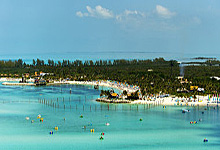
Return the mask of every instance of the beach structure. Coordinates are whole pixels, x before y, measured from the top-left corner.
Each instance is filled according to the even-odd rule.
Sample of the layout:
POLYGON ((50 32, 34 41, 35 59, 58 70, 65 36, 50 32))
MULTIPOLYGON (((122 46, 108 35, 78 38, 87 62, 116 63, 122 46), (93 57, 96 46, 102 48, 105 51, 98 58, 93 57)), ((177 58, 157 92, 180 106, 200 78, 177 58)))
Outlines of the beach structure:
POLYGON ((42 79, 35 79, 35 82, 33 82, 37 85, 35 86, 40 86, 48 84, 46 82, 46 80, 42 79))
POLYGON ((215 76, 211 76, 213 77, 210 77, 210 79, 215 79, 219 81, 220 79, 220 77, 215 76))
POLYGON ((203 88, 198 88, 197 91, 200 92, 205 92, 205 89, 203 88))
POLYGON ((110 99, 111 98, 118 98, 120 96, 116 93, 111 93, 110 99))
POLYGON ((178 88, 177 91, 179 93, 189 93, 189 91, 185 88, 178 88))
POLYGON ((190 91, 198 90, 199 87, 197 86, 190 86, 190 91))
POLYGON ((25 73, 23 74, 25 78, 29 78, 30 76, 30 74, 29 73, 25 73))
POLYGON ((48 75, 53 76, 55 74, 53 73, 48 73, 40 72, 40 74, 39 75, 43 77, 44 76, 48 75))
POLYGON ((29 76, 29 74, 22 74, 22 80, 18 82, 21 83, 27 83, 26 78, 30 77, 29 76))
POLYGON ((181 84, 187 84, 188 82, 188 80, 183 78, 185 77, 183 76, 178 76, 177 79, 179 79, 181 84))
POLYGON ((199 92, 205 92, 205 89, 197 86, 190 86, 190 92, 196 91, 199 92))

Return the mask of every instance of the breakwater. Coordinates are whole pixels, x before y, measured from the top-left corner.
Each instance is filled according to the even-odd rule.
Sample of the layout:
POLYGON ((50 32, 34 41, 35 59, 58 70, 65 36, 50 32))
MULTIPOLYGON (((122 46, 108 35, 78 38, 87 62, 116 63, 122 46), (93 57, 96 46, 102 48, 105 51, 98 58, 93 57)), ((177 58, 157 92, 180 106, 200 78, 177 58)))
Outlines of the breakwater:
POLYGON ((111 103, 131 103, 131 101, 127 100, 119 100, 111 99, 103 98, 99 98, 95 100, 98 102, 111 103))

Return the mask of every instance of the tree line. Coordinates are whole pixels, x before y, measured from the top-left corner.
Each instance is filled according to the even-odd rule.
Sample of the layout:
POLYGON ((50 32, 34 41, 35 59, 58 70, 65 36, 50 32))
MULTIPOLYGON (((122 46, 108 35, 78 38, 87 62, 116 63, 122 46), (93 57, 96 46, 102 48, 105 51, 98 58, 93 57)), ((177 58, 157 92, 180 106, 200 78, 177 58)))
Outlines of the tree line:
MULTIPOLYGON (((206 89, 204 94, 211 93, 218 93, 220 90, 220 83, 216 80, 210 79, 211 76, 220 76, 220 69, 219 65, 209 65, 210 61, 205 65, 190 65, 184 66, 184 78, 188 80, 188 83, 181 84, 178 78, 176 77, 180 75, 180 68, 179 63, 175 60, 170 60, 168 61, 163 58, 157 58, 152 60, 149 59, 145 60, 136 60, 138 59, 128 60, 123 59, 115 60, 103 60, 91 61, 93 60, 83 61, 79 60, 71 61, 69 60, 57 61, 50 59, 46 61, 38 59, 33 59, 33 62, 31 64, 27 64, 21 59, 13 61, 12 60, 4 61, 5 60, 0 61, 0 74, 7 74, 13 76, 13 74, 17 74, 21 77, 23 73, 29 73, 33 78, 36 71, 39 73, 40 71, 48 73, 54 73, 54 76, 46 76, 45 79, 66 79, 83 81, 102 80, 113 80, 130 84, 131 85, 138 85, 141 89, 142 94, 147 94, 166 93, 184 96, 189 96, 193 94, 197 94, 197 91, 193 91, 192 93, 177 93, 177 89, 189 89, 192 85, 201 87, 206 89)), ((218 63, 216 59, 214 63, 218 63)))

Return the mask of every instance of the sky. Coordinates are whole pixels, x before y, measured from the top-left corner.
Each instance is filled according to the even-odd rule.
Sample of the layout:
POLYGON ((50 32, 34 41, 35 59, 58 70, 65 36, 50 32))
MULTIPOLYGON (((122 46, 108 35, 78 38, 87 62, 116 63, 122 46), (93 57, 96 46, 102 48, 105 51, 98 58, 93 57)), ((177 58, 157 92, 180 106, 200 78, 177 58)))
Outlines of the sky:
POLYGON ((181 55, 188 53, 203 54, 220 54, 220 0, 139 0, 49 0, 0 0, 0 55, 3 54, 7 55, 21 53, 28 53, 33 54, 37 53, 84 52, 154 52, 177 53, 181 55))

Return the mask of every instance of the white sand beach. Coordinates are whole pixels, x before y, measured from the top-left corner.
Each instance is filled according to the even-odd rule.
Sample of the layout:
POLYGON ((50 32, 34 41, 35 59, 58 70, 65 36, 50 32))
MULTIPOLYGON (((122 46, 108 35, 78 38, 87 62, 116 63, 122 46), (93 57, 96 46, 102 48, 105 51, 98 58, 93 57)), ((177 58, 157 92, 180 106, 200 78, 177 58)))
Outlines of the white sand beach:
POLYGON ((133 86, 131 87, 130 85, 118 84, 114 81, 105 81, 101 80, 99 81, 65 81, 64 83, 72 84, 87 85, 94 85, 92 86, 96 85, 108 87, 118 89, 122 91, 127 90, 125 91, 132 93, 130 92, 135 92, 140 89, 139 88, 138 86, 133 86))
MULTIPOLYGON (((67 84, 84 85, 96 85, 108 87, 117 89, 123 91, 125 90, 130 93, 134 92, 140 89, 138 88, 140 87, 136 86, 130 85, 114 81, 106 80, 107 81, 102 80, 96 81, 73 81, 62 80, 58 81, 54 81, 53 83, 49 83, 48 85, 59 84, 67 84)), ((12 83, 10 82, 14 81, 18 82, 21 81, 21 78, 0 78, 0 82, 4 82, 1 84, 6 85, 34 85, 30 83, 12 83)), ((27 82, 34 82, 34 79, 28 79, 27 82)))
MULTIPOLYGON (((215 97, 209 98, 211 96, 207 95, 205 96, 197 95, 196 94, 196 99, 190 98, 183 98, 170 96, 161 98, 159 97, 151 97, 146 100, 135 100, 130 102, 130 104, 146 104, 165 105, 171 105, 190 106, 217 106, 217 99, 219 98, 215 97)), ((126 84, 114 81, 107 80, 107 81, 102 80, 96 81, 73 81, 62 80, 58 81, 54 81, 53 83, 49 83, 48 85, 59 84, 66 84, 85 85, 90 85, 94 86, 96 85, 108 87, 117 89, 122 91, 126 90, 129 93, 135 92, 140 89, 139 88, 138 86, 133 86, 126 84)), ((22 78, 0 78, 0 82, 4 82, 1 84, 6 85, 23 85, 32 86, 35 84, 31 83, 17 83, 22 80, 20 79, 22 78)), ((32 82, 34 81, 33 79, 29 79, 28 82, 32 82)))
POLYGON ((188 106, 218 106, 216 105, 220 106, 220 103, 217 103, 217 100, 215 100, 219 98, 215 97, 209 98, 208 94, 207 96, 196 95, 196 99, 192 98, 186 98, 174 97, 176 98, 169 96, 170 97, 158 98, 154 98, 150 100, 136 100, 131 102, 131 104, 147 104, 162 105, 166 106, 167 105, 171 105, 188 106))

